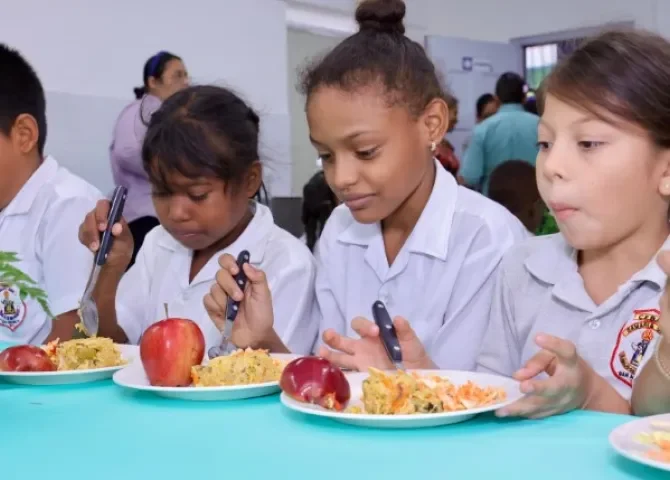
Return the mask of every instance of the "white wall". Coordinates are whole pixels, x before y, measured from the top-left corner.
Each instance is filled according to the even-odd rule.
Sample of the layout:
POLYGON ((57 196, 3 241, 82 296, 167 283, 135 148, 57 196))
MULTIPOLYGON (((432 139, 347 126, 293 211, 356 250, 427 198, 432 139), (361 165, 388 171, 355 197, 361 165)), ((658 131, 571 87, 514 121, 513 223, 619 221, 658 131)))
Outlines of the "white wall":
POLYGON ((55 2, 40 0, 22 0, 7 5, 0 17, 0 41, 19 48, 38 71, 48 95, 48 118, 50 125, 48 150, 64 164, 105 190, 112 186, 107 151, 115 118, 124 104, 133 99, 132 88, 142 83, 142 66, 148 57, 162 49, 169 50, 183 57, 192 75, 199 80, 231 85, 261 112, 264 149, 271 159, 272 191, 278 195, 290 192, 289 133, 286 50, 285 4, 277 0, 199 0, 190 4, 171 0, 117 0, 113 2, 82 0, 62 0, 55 2))
MULTIPOLYGON (((665 0, 563 0, 559 2, 552 0, 507 0, 503 1, 489 0, 407 0, 407 22, 417 28, 423 28, 427 34, 506 42, 511 38, 599 25, 606 22, 635 20, 637 26, 655 30, 670 37, 670 2, 665 0)), ((291 0, 290 3, 314 6, 352 15, 356 5, 356 0, 291 0)))
MULTIPOLYGON (((132 97, 132 88, 141 82, 141 71, 145 59, 160 49, 172 50, 184 58, 191 73, 198 80, 229 84, 239 91, 261 112, 264 150, 270 159, 271 189, 276 196, 299 192, 308 170, 291 173, 291 122, 289 118, 289 100, 292 90, 289 80, 294 78, 287 68, 286 6, 308 6, 315 10, 339 14, 341 18, 352 18, 357 0, 197 0, 190 4, 174 0, 119 0, 112 2, 81 0, 62 0, 55 2, 40 0, 21 0, 7 5, 0 17, 0 41, 18 47, 37 69, 47 90, 49 124, 48 151, 58 157, 60 161, 104 190, 112 188, 107 152, 112 126, 119 111, 132 97)), ((670 36, 670 1, 666 0, 507 0, 501 3, 490 0, 408 0, 407 25, 413 38, 431 34, 506 42, 511 38, 595 25, 610 21, 634 20, 636 24, 670 36)), ((289 62, 293 65, 298 62, 294 56, 289 62)))
POLYGON ((300 76, 300 72, 305 65, 307 59, 319 56, 333 47, 339 42, 338 38, 319 35, 303 31, 288 30, 288 78, 289 108, 291 116, 291 149, 293 189, 294 196, 302 196, 302 189, 304 185, 317 170, 316 161, 317 153, 309 141, 309 130, 304 112, 305 100, 296 88, 300 76))

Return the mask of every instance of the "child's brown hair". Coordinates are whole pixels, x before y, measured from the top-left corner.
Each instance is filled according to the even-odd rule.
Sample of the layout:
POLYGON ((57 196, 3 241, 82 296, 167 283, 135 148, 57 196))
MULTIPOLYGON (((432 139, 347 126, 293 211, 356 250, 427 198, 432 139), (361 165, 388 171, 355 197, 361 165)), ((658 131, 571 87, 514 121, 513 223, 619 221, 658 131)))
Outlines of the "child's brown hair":
POLYGON ((607 123, 630 122, 642 128, 656 145, 662 148, 670 148, 670 60, 670 42, 659 35, 645 31, 620 29, 607 31, 587 41, 553 70, 543 82, 538 100, 538 112, 543 115, 545 97, 549 94, 561 100, 586 110, 607 123))
POLYGON ((544 205, 540 197, 537 185, 534 166, 522 160, 511 160, 503 163, 494 169, 490 177, 488 194, 491 199, 502 205, 518 218, 530 232, 535 233, 541 224, 544 210, 544 205))

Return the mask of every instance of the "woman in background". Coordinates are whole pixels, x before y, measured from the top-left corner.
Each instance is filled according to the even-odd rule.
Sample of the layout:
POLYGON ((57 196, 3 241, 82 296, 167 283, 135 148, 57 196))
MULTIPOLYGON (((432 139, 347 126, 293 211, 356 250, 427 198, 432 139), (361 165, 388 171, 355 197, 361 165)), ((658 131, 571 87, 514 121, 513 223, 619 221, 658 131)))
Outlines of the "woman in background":
POLYGON ((131 258, 130 267, 133 263, 146 234, 159 224, 152 201, 149 180, 142 164, 141 151, 143 140, 152 114, 159 108, 163 101, 174 93, 188 86, 188 75, 182 59, 169 52, 162 51, 146 60, 143 71, 143 86, 134 89, 136 99, 122 111, 116 123, 110 148, 110 158, 115 186, 124 186, 129 190, 124 211, 134 242, 134 251, 131 258))

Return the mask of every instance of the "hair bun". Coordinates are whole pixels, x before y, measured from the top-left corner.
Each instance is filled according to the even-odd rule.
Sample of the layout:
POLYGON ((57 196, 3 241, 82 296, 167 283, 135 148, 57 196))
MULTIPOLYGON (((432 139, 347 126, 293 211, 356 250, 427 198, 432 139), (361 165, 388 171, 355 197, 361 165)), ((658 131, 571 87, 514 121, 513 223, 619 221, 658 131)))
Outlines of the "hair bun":
POLYGON ((406 7, 404 1, 400 0, 364 0, 356 9, 355 18, 359 26, 359 31, 374 31, 378 32, 404 34, 405 32, 403 21, 406 11, 406 7))

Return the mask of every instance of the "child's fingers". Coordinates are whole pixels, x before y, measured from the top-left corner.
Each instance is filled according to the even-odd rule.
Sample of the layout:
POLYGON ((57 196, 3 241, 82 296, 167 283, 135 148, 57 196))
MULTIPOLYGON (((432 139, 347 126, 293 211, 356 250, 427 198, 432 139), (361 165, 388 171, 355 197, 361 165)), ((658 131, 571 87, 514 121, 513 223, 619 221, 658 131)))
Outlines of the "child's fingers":
POLYGON ((232 275, 236 275, 239 271, 236 259, 229 254, 224 254, 220 256, 218 261, 221 268, 227 271, 232 275))
POLYGON ((357 371, 358 369, 355 360, 353 356, 346 353, 336 352, 322 346, 319 350, 318 353, 319 356, 329 361, 337 366, 342 369, 352 370, 357 371))
POLYGON ((563 361, 565 362, 572 363, 576 362, 578 358, 575 344, 569 341, 555 336, 543 334, 539 334, 536 338, 536 344, 546 350, 553 353, 563 361))
POLYGON ((338 333, 332 329, 327 329, 322 336, 323 340, 331 349, 336 350, 352 355, 355 353, 356 340, 343 336, 338 333))
POLYGON ((535 355, 520 369, 513 374, 513 378, 519 381, 524 381, 532 378, 544 372, 548 369, 555 357, 555 355, 548 351, 542 350, 535 355))
POLYGON ((104 231, 107 227, 107 221, 109 213, 110 205, 109 200, 103 199, 98 201, 94 210, 95 222, 96 220, 98 231, 104 231))
POLYGON ((124 227, 125 222, 119 222, 121 223, 116 223, 112 226, 112 230, 111 231, 113 236, 115 237, 119 237, 123 233, 124 233, 125 228, 124 227))
POLYGON ((379 334, 379 329, 377 325, 369 320, 363 317, 357 317, 352 320, 351 325, 353 329, 359 336, 364 337, 377 337, 379 334))
POLYGON ((218 270, 215 278, 217 285, 221 288, 226 295, 232 298, 236 301, 241 301, 244 296, 242 291, 237 284, 237 283, 229 271, 225 267, 218 270))
POLYGON ((533 379, 521 382, 520 388, 523 394, 531 394, 544 397, 555 397, 566 387, 558 376, 554 376, 544 379, 533 379))
POLYGON ((263 271, 254 267, 248 263, 244 263, 243 268, 244 272, 247 277, 248 281, 253 284, 267 284, 266 276, 263 271))
POLYGON ((79 229, 79 241, 93 252, 96 252, 99 247, 99 240, 100 236, 99 231, 97 228, 94 212, 91 212, 86 215, 79 229))
POLYGON ((416 342, 420 343, 420 341, 416 335, 413 329, 405 318, 399 316, 395 317, 393 321, 398 339, 401 344, 406 344, 416 342))
POLYGON ((222 330, 225 326, 225 309, 221 309, 217 301, 216 302, 210 293, 204 296, 203 302, 206 310, 208 314, 211 319, 215 324, 218 329, 222 330))
POLYGON ((218 309, 224 314, 227 307, 228 300, 228 296, 224 290, 217 284, 219 283, 214 283, 210 289, 209 295, 218 309))
POLYGON ((546 398, 533 395, 528 395, 511 404, 501 408, 495 412, 496 416, 503 418, 506 417, 529 417, 546 408, 547 402, 546 398))

